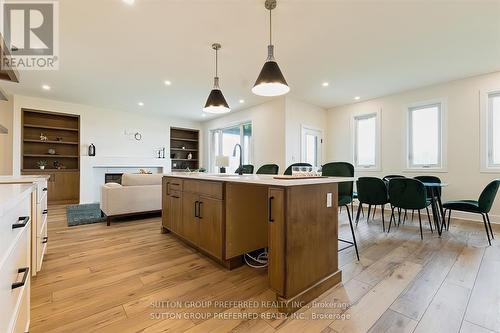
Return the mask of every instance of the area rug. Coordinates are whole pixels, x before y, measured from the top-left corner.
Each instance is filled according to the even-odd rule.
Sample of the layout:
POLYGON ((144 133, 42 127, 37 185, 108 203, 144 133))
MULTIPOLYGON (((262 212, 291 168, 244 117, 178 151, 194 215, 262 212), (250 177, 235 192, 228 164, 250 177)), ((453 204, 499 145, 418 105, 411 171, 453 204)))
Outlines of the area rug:
POLYGON ((67 223, 69 227, 74 226, 88 224, 97 223, 105 221, 106 217, 101 215, 101 212, 99 203, 95 203, 91 204, 85 204, 71 205, 67 206, 67 223))

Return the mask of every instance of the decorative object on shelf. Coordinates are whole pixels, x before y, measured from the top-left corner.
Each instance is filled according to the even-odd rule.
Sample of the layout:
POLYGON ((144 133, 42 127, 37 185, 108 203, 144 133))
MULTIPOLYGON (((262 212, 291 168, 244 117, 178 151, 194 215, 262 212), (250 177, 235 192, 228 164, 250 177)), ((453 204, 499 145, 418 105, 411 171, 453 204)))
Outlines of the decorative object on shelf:
POLYGON ((54 161, 53 164, 54 168, 59 170, 64 169, 66 169, 66 166, 62 163, 58 161, 54 161))
POLYGON ((174 159, 175 157, 175 153, 171 153, 170 156, 171 159, 174 159))
POLYGON ((152 174, 152 172, 150 170, 140 169, 139 170, 139 174, 152 174))
POLYGON ((137 131, 134 135, 135 140, 139 141, 142 140, 142 134, 138 132, 137 131))
POLYGON ((220 155, 218 156, 216 156, 216 158, 215 165, 220 168, 219 171, 221 173, 226 173, 226 167, 230 166, 229 165, 229 158, 228 156, 220 155))
POLYGON ((184 146, 182 146, 182 149, 185 150, 187 148, 184 146))
POLYGON ((63 137, 56 137, 55 140, 59 142, 63 141, 63 137))
POLYGON ((92 143, 91 143, 88 148, 88 156, 95 156, 96 152, 96 149, 94 144, 92 143))
POLYGON ((177 168, 177 162, 173 162, 172 164, 172 168, 175 169, 177 168))
POLYGON ((157 149, 157 157, 161 159, 164 159, 165 157, 166 152, 165 151, 165 147, 161 147, 157 149))
POLYGON ((187 158, 189 160, 191 160, 193 157, 192 153, 188 153, 187 158))
POLYGON ((40 141, 44 142, 48 140, 47 136, 43 133, 40 133, 40 141))
POLYGON ((215 51, 215 70, 214 85, 208 97, 204 108, 203 109, 204 112, 218 114, 230 112, 230 108, 227 103, 225 98, 219 86, 218 67, 218 51, 221 47, 221 45, 217 43, 213 43, 212 47, 215 51))
POLYGON ((38 160, 40 161, 36 161, 38 162, 36 163, 39 168, 39 169, 44 170, 45 168, 48 164, 49 163, 45 160, 38 160))
POLYGON ((279 96, 288 93, 290 89, 274 57, 274 46, 272 43, 272 16, 271 14, 272 10, 276 8, 276 0, 265 0, 265 7, 269 12, 269 21, 270 23, 268 53, 267 59, 258 77, 252 90, 253 93, 260 96, 279 96))
POLYGON ((48 154, 51 155, 56 155, 56 150, 52 148, 51 148, 49 149, 48 150, 48 154))

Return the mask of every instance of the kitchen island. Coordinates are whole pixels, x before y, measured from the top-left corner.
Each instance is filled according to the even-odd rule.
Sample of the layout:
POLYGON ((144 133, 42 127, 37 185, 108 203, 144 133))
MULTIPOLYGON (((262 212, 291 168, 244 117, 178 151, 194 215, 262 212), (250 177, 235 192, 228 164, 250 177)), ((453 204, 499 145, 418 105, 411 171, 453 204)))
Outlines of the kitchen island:
POLYGON ((338 183, 355 180, 351 178, 329 177, 305 179, 277 179, 271 175, 241 175, 189 173, 174 173, 163 176, 162 231, 172 233, 229 269, 235 268, 242 264, 242 255, 261 248, 268 248, 268 274, 270 287, 276 294, 280 312, 293 312, 341 281, 341 272, 338 268, 338 183))

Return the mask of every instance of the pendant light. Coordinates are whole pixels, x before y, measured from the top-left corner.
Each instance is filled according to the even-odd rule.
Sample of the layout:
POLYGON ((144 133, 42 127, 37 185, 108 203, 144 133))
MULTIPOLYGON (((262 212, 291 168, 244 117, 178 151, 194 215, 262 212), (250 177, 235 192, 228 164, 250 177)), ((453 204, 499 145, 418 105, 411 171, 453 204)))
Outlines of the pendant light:
POLYGON ((265 0, 265 7, 269 12, 270 29, 269 34, 268 57, 258 77, 252 90, 254 94, 262 96, 279 96, 288 93, 290 89, 277 63, 274 58, 274 46, 272 43, 272 20, 271 11, 276 8, 276 0, 265 0))
POLYGON ((219 87, 218 66, 218 51, 221 47, 221 45, 217 43, 213 43, 211 48, 215 50, 215 69, 214 86, 209 95, 204 108, 203 109, 204 112, 218 114, 230 112, 230 109, 219 87))

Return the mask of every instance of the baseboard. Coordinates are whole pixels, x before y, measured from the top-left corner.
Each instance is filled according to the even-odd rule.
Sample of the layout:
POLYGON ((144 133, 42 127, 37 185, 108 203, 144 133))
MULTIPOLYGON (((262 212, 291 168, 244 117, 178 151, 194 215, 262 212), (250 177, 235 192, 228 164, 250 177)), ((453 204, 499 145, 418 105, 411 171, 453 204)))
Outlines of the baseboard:
MULTIPOLYGON (((483 222, 482 218, 480 214, 469 213, 467 212, 453 211, 452 214, 452 218, 457 218, 463 220, 474 222, 483 223, 483 222)), ((493 224, 500 224, 500 215, 497 215, 489 214, 490 222, 493 224)), ((365 213, 367 212, 367 207, 368 206, 364 205, 365 213)), ((358 205, 355 201, 354 206, 355 207, 359 206, 358 205)), ((385 211, 390 213, 390 209, 385 209, 387 210, 385 211)), ((379 205, 376 210, 379 211, 379 205)), ((356 209, 355 208, 354 213, 356 213, 356 209)), ((432 210, 431 212, 431 217, 432 215, 432 210)))

